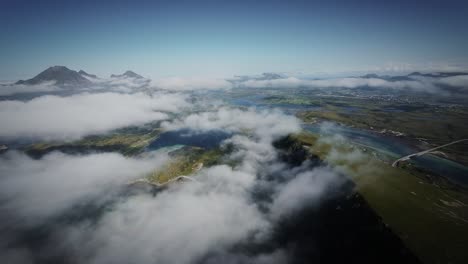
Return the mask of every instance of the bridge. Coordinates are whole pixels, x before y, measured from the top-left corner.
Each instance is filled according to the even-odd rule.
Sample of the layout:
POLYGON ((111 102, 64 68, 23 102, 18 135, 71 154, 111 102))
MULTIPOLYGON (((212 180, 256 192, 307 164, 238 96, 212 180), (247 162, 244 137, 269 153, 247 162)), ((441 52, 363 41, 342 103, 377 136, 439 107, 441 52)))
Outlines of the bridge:
POLYGON ((396 160, 392 163, 392 167, 397 167, 400 162, 406 161, 412 158, 413 157, 421 156, 434 151, 448 146, 451 145, 465 141, 467 141, 468 139, 460 139, 437 147, 419 152, 407 155, 396 160))

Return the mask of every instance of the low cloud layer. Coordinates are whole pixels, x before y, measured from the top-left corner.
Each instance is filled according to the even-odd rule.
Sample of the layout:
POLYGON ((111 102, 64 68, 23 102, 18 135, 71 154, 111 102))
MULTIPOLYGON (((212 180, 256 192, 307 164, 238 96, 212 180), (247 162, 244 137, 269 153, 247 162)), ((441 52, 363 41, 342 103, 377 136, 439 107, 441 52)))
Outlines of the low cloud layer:
POLYGON ((128 77, 124 76, 108 78, 94 78, 86 77, 92 84, 85 87, 61 88, 56 86, 52 83, 43 83, 39 85, 21 85, 4 83, 0 87, 0 96, 11 96, 25 94, 34 95, 40 93, 48 94, 63 93, 98 92, 137 93, 141 92, 152 93, 163 90, 175 92, 188 91, 220 90, 240 87, 249 88, 282 88, 286 89, 295 88, 328 89, 332 88, 351 89, 366 87, 393 90, 432 93, 442 93, 449 94, 467 90, 468 84, 468 75, 460 74, 453 76, 438 73, 395 76, 378 76, 334 78, 316 79, 304 78, 304 76, 272 73, 263 73, 262 75, 244 76, 236 76, 228 79, 209 77, 165 77, 153 79, 128 77))
POLYGON ((432 77, 423 75, 399 76, 400 78, 393 79, 389 76, 361 77, 330 78, 324 79, 311 79, 272 73, 265 73, 259 76, 238 76, 232 79, 208 78, 194 77, 190 78, 174 77, 161 78, 153 80, 143 79, 135 79, 129 78, 94 81, 98 87, 105 87, 114 91, 125 92, 165 90, 178 91, 192 91, 222 89, 227 89, 239 87, 262 88, 266 87, 273 88, 305 88, 322 89, 335 88, 352 89, 366 87, 418 92, 439 93, 444 93, 446 88, 456 88, 466 90, 468 87, 468 75, 444 76, 439 76, 435 73, 432 77))
MULTIPOLYGON (((248 198, 247 188, 236 188, 238 177, 247 177, 240 172, 236 172, 225 166, 219 166, 206 170, 196 178, 203 183, 175 186, 153 197, 146 195, 135 196, 116 206, 113 211, 103 217, 93 231, 92 239, 87 243, 89 251, 96 254, 90 263, 192 263, 199 259, 209 252, 224 248, 246 238, 251 232, 264 229, 266 223, 261 214, 248 198), (96 250, 96 245, 103 245, 96 250)), ((73 229, 69 230, 74 233, 84 233, 79 229, 73 229)))
POLYGON ((76 139, 90 134, 101 133, 122 127, 134 125, 141 125, 148 122, 167 119, 167 112, 175 112, 186 106, 185 96, 176 94, 168 94, 162 93, 151 96, 141 93, 132 94, 102 93, 95 94, 85 93, 66 97, 52 96, 43 96, 25 102, 19 101, 0 101, 0 123, 3 127, 0 131, 0 137, 9 138, 38 138, 50 140, 61 139, 76 139))
POLYGON ((107 191, 118 186, 125 185, 129 180, 141 177, 155 169, 160 167, 168 160, 164 154, 152 155, 138 159, 126 158, 119 154, 113 153, 92 154, 83 156, 72 156, 57 152, 45 156, 38 161, 18 152, 8 152, 0 157, 0 187, 1 199, 10 201, 3 206, 0 206, 2 210, 15 211, 16 216, 20 216, 22 220, 28 222, 53 216, 81 202, 96 202, 96 198, 108 195, 107 191))
POLYGON ((152 86, 159 89, 178 91, 195 90, 201 90, 224 89, 230 88, 233 86, 229 82, 223 79, 209 78, 194 77, 190 78, 172 77, 165 78, 154 79, 151 83, 152 86))
POLYGON ((406 80, 388 80, 384 78, 367 78, 355 77, 341 78, 319 79, 303 79, 296 77, 288 77, 264 80, 250 79, 236 83, 236 86, 242 87, 263 88, 283 88, 287 89, 294 88, 311 88, 318 89, 337 88, 352 89, 364 87, 378 88, 394 90, 435 93, 447 93, 446 88, 456 88, 464 90, 468 89, 468 75, 460 75, 456 76, 435 78, 437 77, 417 76, 412 76, 406 80))
POLYGON ((295 77, 288 77, 288 78, 272 80, 254 81, 249 80, 242 84, 248 87, 254 87, 259 88, 263 87, 282 88, 298 88, 302 87, 317 88, 349 88, 366 87, 387 88, 398 89, 409 88, 417 90, 424 90, 424 83, 417 81, 388 81, 376 78, 357 78, 353 77, 347 78, 323 79, 319 80, 311 80, 299 79, 295 77))
POLYGON ((146 78, 134 78, 122 76, 121 77, 105 78, 88 78, 93 84, 93 86, 86 89, 92 91, 94 90, 109 91, 123 93, 145 92, 153 90, 150 85, 151 80, 146 78))
POLYGON ((167 129, 172 130, 188 128, 194 131, 223 130, 231 132, 235 132, 250 131, 259 136, 266 137, 270 140, 270 137, 275 137, 289 133, 299 131, 300 127, 300 123, 297 119, 289 117, 279 111, 273 110, 257 111, 253 109, 245 110, 235 109, 226 107, 222 107, 214 111, 191 114, 183 118, 169 122, 165 122, 161 125, 167 129))
POLYGON ((458 75, 460 76, 455 76, 443 78, 438 80, 438 83, 444 85, 452 86, 455 87, 468 88, 468 75, 458 75))
POLYGON ((225 141, 235 149, 225 158, 235 165, 218 165, 202 169, 194 176, 198 181, 171 185, 154 193, 139 192, 109 200, 109 194, 127 181, 158 167, 168 161, 163 155, 128 159, 116 154, 94 154, 82 156, 72 156, 59 153, 48 154, 37 161, 18 153, 8 153, 0 159, 1 185, 0 200, 4 201, 3 208, 14 219, 28 219, 27 226, 38 225, 44 219, 56 216, 83 201, 94 203, 105 200, 111 202, 101 214, 86 216, 81 220, 53 224, 49 234, 38 248, 13 243, 14 238, 6 236, 0 240, 1 257, 20 263, 27 263, 38 258, 47 259, 58 254, 71 259, 78 263, 220 263, 285 263, 294 254, 289 247, 278 246, 253 254, 234 249, 241 245, 271 243, 274 228, 282 219, 290 217, 304 208, 317 206, 325 195, 327 189, 340 183, 335 172, 326 167, 312 167, 307 162, 298 167, 292 168, 280 160, 278 152, 272 145, 273 140, 300 130, 297 118, 274 111, 262 111, 221 108, 212 111, 189 115, 165 124, 166 129, 189 129, 197 133, 214 129, 222 129, 236 134, 225 141), (259 190, 270 198, 261 200, 257 196, 259 190))
POLYGON ((54 92, 62 90, 59 87, 55 86, 55 82, 46 82, 48 83, 44 83, 37 85, 13 84, 10 83, 0 84, 0 96, 8 96, 16 94, 33 93, 54 92))

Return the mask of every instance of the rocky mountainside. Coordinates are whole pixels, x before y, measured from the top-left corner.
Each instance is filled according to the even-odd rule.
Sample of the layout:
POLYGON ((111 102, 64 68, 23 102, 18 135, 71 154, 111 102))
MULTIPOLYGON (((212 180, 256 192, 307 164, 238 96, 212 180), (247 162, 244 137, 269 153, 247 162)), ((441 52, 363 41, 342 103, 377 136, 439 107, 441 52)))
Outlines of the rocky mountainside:
POLYGON ((88 73, 83 70, 80 70, 78 73, 82 75, 82 76, 94 78, 98 78, 97 75, 91 74, 88 73))
POLYGON ((45 82, 50 82, 54 81, 57 86, 88 86, 92 84, 92 82, 83 76, 79 73, 73 70, 71 70, 64 66, 54 66, 50 67, 31 79, 18 81, 16 84, 34 85, 39 84, 45 82))

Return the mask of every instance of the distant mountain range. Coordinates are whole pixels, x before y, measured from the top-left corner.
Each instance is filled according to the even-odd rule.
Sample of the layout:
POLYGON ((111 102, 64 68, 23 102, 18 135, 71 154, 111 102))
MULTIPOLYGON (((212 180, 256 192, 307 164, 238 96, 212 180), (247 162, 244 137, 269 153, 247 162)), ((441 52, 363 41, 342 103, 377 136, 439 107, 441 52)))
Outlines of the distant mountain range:
POLYGON ((113 78, 119 78, 123 77, 126 78, 130 78, 143 79, 145 78, 140 75, 135 73, 135 72, 128 70, 124 73, 119 75, 112 74, 110 77, 113 78))
POLYGON ((412 73, 405 75, 395 76, 383 75, 371 74, 367 74, 362 76, 358 76, 361 78, 365 78, 370 79, 370 78, 379 79, 383 79, 389 81, 409 81, 414 80, 415 77, 420 77, 439 78, 450 77, 462 75, 468 75, 468 73, 464 72, 442 72, 428 73, 412 72, 412 73))
MULTIPOLYGON (((45 82, 54 82, 56 86, 63 87, 85 87, 90 86, 94 83, 87 78, 98 78, 96 75, 87 73, 83 69, 78 72, 70 69, 64 66, 54 66, 50 67, 32 78, 27 80, 20 80, 14 84, 32 85, 36 85, 45 82)), ((120 75, 111 75, 112 78, 120 78, 122 77, 126 78, 145 79, 141 76, 132 71, 127 71, 120 75)))
POLYGON ((92 82, 83 76, 79 73, 73 70, 71 70, 64 66, 54 66, 50 67, 32 78, 27 80, 21 80, 15 83, 17 84, 34 85, 39 84, 45 82, 54 82, 58 86, 88 86, 92 84, 92 82))
MULTIPOLYGON (((397 76, 389 75, 380 75, 373 73, 360 76, 348 76, 351 78, 379 79, 380 79, 392 82, 397 81, 413 81, 419 77, 436 78, 443 78, 456 76, 463 75, 468 75, 468 72, 441 72, 427 73, 413 72, 406 75, 395 75, 397 76)), ((266 81, 280 79, 285 79, 289 76, 276 73, 268 73, 263 73, 259 75, 241 75, 236 76, 232 79, 228 79, 226 80, 236 85, 241 84, 248 81, 266 81)), ((323 80, 320 78, 313 78, 313 80, 323 80)))
MULTIPOLYGON (((30 79, 17 81, 16 84, 31 85, 36 85, 45 82, 54 82, 56 86, 63 87, 88 87, 93 85, 92 79, 98 78, 96 75, 87 73, 83 69, 78 72, 70 69, 64 66, 52 66, 30 79)), ((444 72, 426 73, 414 72, 406 75, 394 76, 386 75, 368 74, 361 76, 352 76, 355 78, 380 79, 393 82, 396 81, 414 81, 420 78, 443 78, 464 75, 468 75, 468 73, 462 72, 444 72)), ((236 76, 232 79, 225 79, 235 85, 242 85, 246 82, 251 80, 256 81, 264 81, 288 78, 286 76, 272 72, 268 73, 263 73, 259 75, 252 75, 236 76)), ((128 70, 121 74, 112 74, 110 78, 121 78, 140 79, 149 81, 142 76, 132 71, 128 70)), ((449 85, 444 85, 448 87, 449 85)))

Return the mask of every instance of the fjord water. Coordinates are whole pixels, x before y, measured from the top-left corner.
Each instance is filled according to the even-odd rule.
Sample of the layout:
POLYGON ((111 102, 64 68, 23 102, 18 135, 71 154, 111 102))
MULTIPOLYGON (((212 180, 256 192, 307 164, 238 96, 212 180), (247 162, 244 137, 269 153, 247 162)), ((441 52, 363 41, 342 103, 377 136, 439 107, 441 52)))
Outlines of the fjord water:
MULTIPOLYGON (((304 129, 313 133, 329 136, 337 135, 341 135, 355 144, 364 146, 384 155, 391 159, 397 159, 404 156, 421 151, 407 144, 398 138, 371 131, 343 126, 344 125, 331 125, 326 127, 326 129, 319 125, 315 124, 311 125, 304 125, 304 129)), ((454 183, 466 186, 468 186, 468 168, 459 163, 430 154, 427 154, 422 156, 412 158, 411 161, 417 166, 428 170, 438 175, 446 177, 454 183)))
MULTIPOLYGON (((399 138, 371 131, 335 124, 328 122, 332 124, 325 129, 319 124, 303 124, 304 129, 315 134, 321 134, 329 136, 340 135, 349 140, 354 144, 363 146, 369 149, 373 149, 379 154, 383 155, 382 158, 390 162, 404 156, 421 151, 410 145, 399 138)), ((412 158, 411 162, 417 166, 447 178, 454 183, 466 186, 468 186, 468 167, 450 160, 430 154, 412 158)), ((316 106, 291 104, 269 104, 264 102, 265 95, 248 95, 226 100, 229 103, 237 106, 252 107, 259 109, 278 108, 289 114, 294 114, 299 110, 309 110, 320 111, 321 108, 316 106)), ((349 111, 355 111, 358 109, 346 109, 349 111)))
POLYGON ((186 129, 180 129, 182 130, 170 131, 163 133, 151 143, 148 147, 149 150, 154 150, 175 145, 183 145, 199 147, 207 149, 211 149, 219 146, 221 142, 233 135, 221 130, 213 130, 200 132, 186 129))

